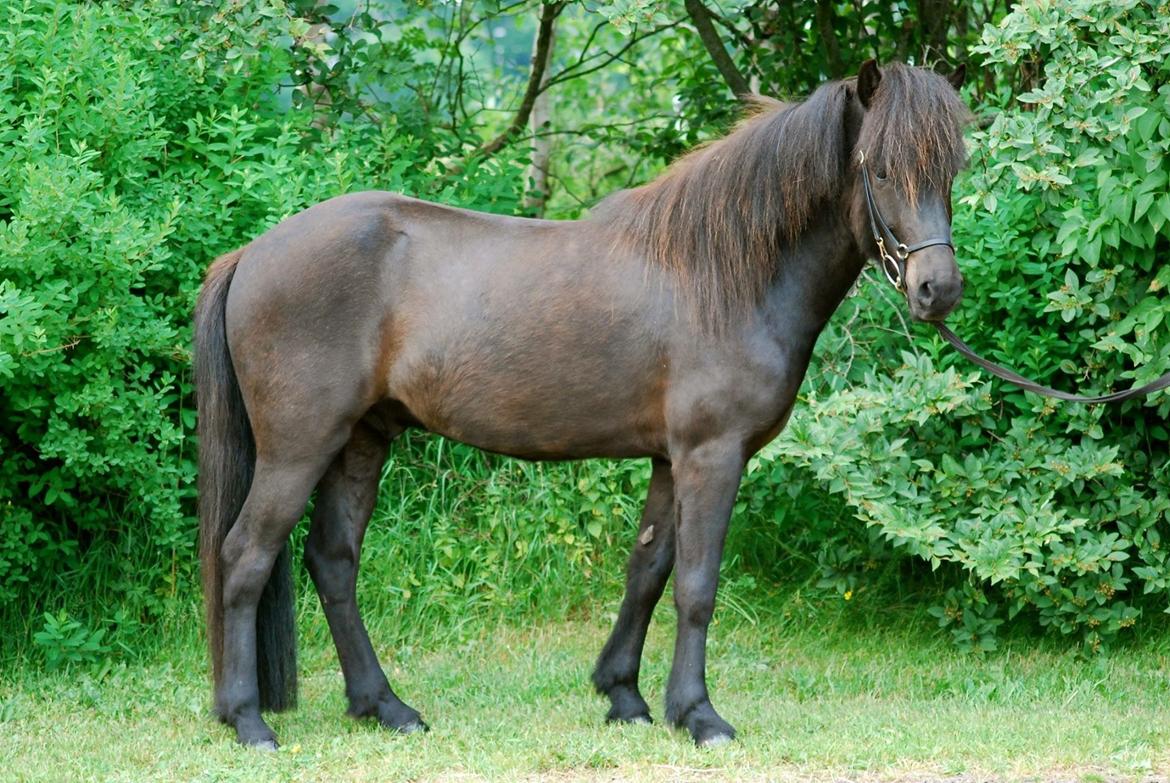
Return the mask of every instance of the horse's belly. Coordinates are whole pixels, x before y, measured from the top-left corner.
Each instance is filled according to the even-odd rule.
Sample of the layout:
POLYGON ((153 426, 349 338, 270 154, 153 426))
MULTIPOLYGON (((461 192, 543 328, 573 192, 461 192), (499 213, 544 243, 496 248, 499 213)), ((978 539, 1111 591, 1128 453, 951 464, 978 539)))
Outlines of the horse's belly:
POLYGON ((593 457, 625 457, 664 454, 665 447, 661 396, 655 394, 644 373, 618 372, 622 364, 608 367, 609 372, 597 372, 595 356, 582 357, 579 349, 576 355, 552 356, 527 362, 511 357, 478 353, 472 358, 451 358, 444 362, 435 356, 393 385, 391 392, 426 429, 486 450, 528 459, 573 459, 593 457))

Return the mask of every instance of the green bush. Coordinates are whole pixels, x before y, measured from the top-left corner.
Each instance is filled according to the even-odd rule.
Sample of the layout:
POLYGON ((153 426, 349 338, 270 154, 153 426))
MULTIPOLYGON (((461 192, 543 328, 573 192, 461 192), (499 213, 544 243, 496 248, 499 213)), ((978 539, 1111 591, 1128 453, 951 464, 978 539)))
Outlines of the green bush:
MULTIPOLYGON (((877 530, 895 551, 956 572, 957 580, 934 612, 962 646, 989 648, 1002 621, 1021 613, 1063 633, 1080 635, 1092 650, 1149 612, 1168 608, 1170 569, 1163 541, 1170 535, 1170 394, 1116 406, 1088 407, 1057 403, 985 379, 917 328, 915 354, 902 354, 904 328, 872 322, 891 313, 875 283, 840 313, 854 327, 827 334, 806 407, 760 459, 774 482, 787 481, 795 464, 845 500, 860 523, 877 530)), ((1170 128, 1170 13, 1147 2, 1024 2, 998 26, 986 29, 979 51, 1005 83, 1025 86, 1018 96, 1005 89, 990 127, 972 132, 972 170, 958 184, 954 232, 967 284, 965 303, 951 320, 979 351, 1030 376, 1093 394, 1148 381, 1170 369, 1170 264, 1170 193, 1166 193, 1170 128)), ((852 579, 866 555, 854 550, 852 579)))
MULTIPOLYGON (((585 599, 616 595, 622 583, 623 551, 632 541, 650 473, 648 461, 600 461, 573 463, 530 463, 504 458, 429 435, 411 433, 395 442, 383 474, 382 490, 363 549, 358 601, 378 643, 417 643, 419 638, 458 632, 500 617, 565 617, 585 599)), ((327 634, 323 615, 311 600, 312 626, 322 636, 327 634)), ((302 578, 306 594, 312 592, 307 580, 302 578)))
POLYGON ((34 642, 41 651, 48 669, 55 669, 72 664, 88 665, 96 663, 109 653, 111 648, 103 642, 106 629, 89 630, 79 621, 70 617, 67 612, 62 611, 55 615, 47 612, 42 616, 45 622, 42 629, 34 634, 34 642))
POLYGON ((157 85, 158 53, 110 49, 108 39, 156 40, 165 33, 158 20, 103 8, 79 9, 48 3, 25 2, 12 10, 0 54, 0 115, 4 142, 0 147, 0 370, 4 382, 0 422, 0 500, 5 510, 0 556, 0 600, 7 602, 42 574, 78 569, 93 542, 108 540, 111 527, 150 529, 136 539, 159 549, 184 548, 188 536, 182 501, 193 467, 183 441, 182 377, 187 353, 182 315, 188 302, 176 294, 182 276, 192 285, 195 263, 179 274, 172 245, 183 207, 173 185, 150 182, 166 151, 166 133, 157 109, 167 91, 178 92, 178 82, 157 85))
POLYGON ((409 192, 479 208, 515 211, 522 196, 517 158, 501 155, 453 179, 435 167, 440 142, 417 127, 353 120, 324 131, 310 110, 288 102, 278 88, 304 54, 292 43, 299 21, 283 3, 91 4, 22 0, 8 6, 0 37, 0 454, 0 602, 13 617, 29 616, 28 603, 47 593, 84 607, 98 589, 149 616, 161 614, 173 600, 190 605, 195 561, 193 396, 189 371, 190 309, 204 269, 214 256, 240 245, 293 211, 342 192, 376 187, 409 192))

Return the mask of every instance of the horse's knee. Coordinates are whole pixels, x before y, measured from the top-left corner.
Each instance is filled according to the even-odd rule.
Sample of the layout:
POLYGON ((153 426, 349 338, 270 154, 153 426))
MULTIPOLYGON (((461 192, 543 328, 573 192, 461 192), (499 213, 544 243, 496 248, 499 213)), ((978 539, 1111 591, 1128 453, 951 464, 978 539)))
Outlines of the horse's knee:
POLYGON ((276 556, 281 552, 263 550, 259 548, 249 548, 239 557, 227 563, 227 567, 223 572, 223 607, 230 610, 242 606, 254 606, 260 602, 260 596, 276 561, 276 556))
POLYGON ((628 566, 628 578, 634 582, 642 582, 649 586, 659 585, 665 582, 674 566, 675 556, 673 530, 655 531, 651 528, 654 538, 647 540, 645 531, 641 534, 633 549, 628 566))
POLYGON ((716 592, 715 585, 709 584, 707 579, 695 576, 678 574, 676 578, 674 596, 675 605, 680 622, 695 626, 704 627, 709 624, 714 612, 716 592))
POLYGON ((656 548, 647 552, 643 561, 643 567, 647 575, 657 580, 664 580, 673 568, 674 562, 674 552, 673 537, 669 541, 661 544, 656 548))
POLYGON ((259 530, 249 521, 257 517, 242 514, 241 519, 229 532, 220 548, 220 556, 223 569, 223 603, 225 608, 254 605, 258 602, 276 560, 287 541, 289 533, 296 520, 288 521, 277 516, 265 516, 266 526, 259 530))

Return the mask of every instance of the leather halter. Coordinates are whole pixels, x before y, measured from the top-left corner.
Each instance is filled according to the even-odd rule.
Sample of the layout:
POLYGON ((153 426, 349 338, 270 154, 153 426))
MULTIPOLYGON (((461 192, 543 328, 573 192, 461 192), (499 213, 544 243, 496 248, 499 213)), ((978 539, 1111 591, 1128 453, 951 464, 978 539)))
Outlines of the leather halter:
POLYGON ((920 250, 934 246, 946 246, 954 253, 954 248, 950 235, 949 228, 945 237, 933 237, 908 245, 900 241, 882 215, 874 199, 864 152, 858 154, 871 231, 878 248, 882 269, 890 283, 899 292, 905 294, 906 265, 911 254, 920 250), (893 249, 892 253, 887 248, 887 241, 893 249))
MULTIPOLYGON (((886 278, 898 292, 908 296, 905 287, 906 263, 913 252, 937 245, 949 247, 954 252, 949 230, 946 237, 929 238, 909 246, 900 241, 883 217, 873 197, 864 151, 858 155, 871 230, 879 252, 879 260, 886 278), (892 254, 887 248, 887 242, 893 249, 892 254)), ((1148 395, 1162 389, 1170 388, 1170 372, 1142 386, 1098 396, 1084 396, 1058 390, 1037 383, 980 356, 940 321, 934 321, 933 325, 942 337, 966 358, 996 376, 1028 391, 1061 400, 1085 404, 1096 404, 1122 401, 1148 395)))

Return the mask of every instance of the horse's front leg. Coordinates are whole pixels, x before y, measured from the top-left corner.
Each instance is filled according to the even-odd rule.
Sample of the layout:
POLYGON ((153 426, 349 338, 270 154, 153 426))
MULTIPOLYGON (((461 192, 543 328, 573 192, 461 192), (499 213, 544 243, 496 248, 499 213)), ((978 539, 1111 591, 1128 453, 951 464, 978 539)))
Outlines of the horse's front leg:
POLYGON ((638 688, 640 662, 648 627, 655 607, 660 598, 674 563, 675 552, 674 533, 676 507, 670 463, 656 459, 638 534, 629 559, 626 592, 612 632, 600 655, 592 677, 596 689, 610 698, 611 706, 606 721, 651 723, 649 709, 638 688))
POLYGON ((666 694, 666 719, 673 724, 687 729, 699 746, 719 744, 734 739, 735 729, 717 714, 710 701, 705 680, 705 649, 708 625, 713 613, 724 540, 744 465, 744 447, 737 439, 707 442, 673 459, 674 494, 678 505, 676 525, 676 568, 674 594, 678 624, 674 657, 666 694))

